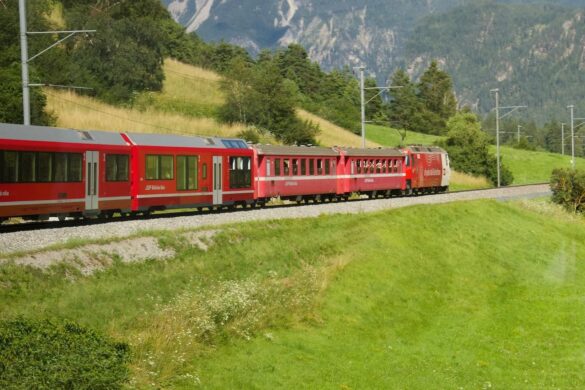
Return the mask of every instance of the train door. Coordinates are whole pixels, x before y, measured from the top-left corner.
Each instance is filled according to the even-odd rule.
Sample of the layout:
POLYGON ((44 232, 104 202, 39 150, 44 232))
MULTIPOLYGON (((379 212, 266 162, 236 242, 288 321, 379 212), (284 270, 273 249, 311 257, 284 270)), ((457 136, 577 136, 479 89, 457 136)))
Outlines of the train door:
POLYGON ((85 206, 85 210, 98 210, 99 208, 98 202, 99 198, 99 151, 86 151, 85 157, 86 163, 86 181, 85 185, 86 189, 85 206))
POLYGON ((441 153, 442 173, 441 187, 446 187, 449 185, 450 177, 450 167, 449 158, 447 154, 445 153, 441 153))
POLYGON ((222 204, 223 201, 222 196, 222 181, 223 183, 222 176, 222 156, 213 156, 213 205, 222 204))

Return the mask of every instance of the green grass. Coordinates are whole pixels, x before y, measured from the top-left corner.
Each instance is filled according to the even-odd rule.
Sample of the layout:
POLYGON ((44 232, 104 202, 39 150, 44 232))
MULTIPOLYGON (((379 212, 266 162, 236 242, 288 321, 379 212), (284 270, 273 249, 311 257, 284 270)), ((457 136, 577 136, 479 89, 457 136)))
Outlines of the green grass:
MULTIPOLYGON (((399 146, 401 143, 401 137, 405 132, 402 130, 397 130, 389 127, 376 125, 366 125, 366 135, 369 141, 370 140, 385 146, 399 146)), ((407 131, 404 141, 404 145, 414 144, 433 145, 442 137, 407 131)))
POLYGON ((585 231, 582 219, 568 219, 565 214, 540 202, 528 207, 522 204, 482 201, 433 206, 420 206, 381 213, 245 224, 224 228, 208 252, 188 247, 176 233, 161 233, 161 242, 178 249, 177 259, 136 264, 115 264, 110 270, 85 278, 66 267, 56 267, 49 273, 8 265, 0 266, 0 316, 7 319, 19 315, 35 318, 67 318, 105 332, 132 345, 134 380, 138 387, 192 388, 197 381, 209 388, 483 388, 490 384, 495 388, 570 388, 585 386, 582 327, 585 322, 585 306, 580 304, 585 291, 585 263, 577 261, 585 255, 585 231), (213 333, 197 334, 203 319, 226 315, 229 320, 216 322, 213 333), (235 293, 251 306, 227 299, 235 293))
MULTIPOLYGON (((545 152, 520 150, 508 146, 504 146, 500 148, 503 159, 503 164, 511 170, 514 176, 514 184, 525 184, 549 182, 552 170, 556 168, 567 168, 571 167, 570 160, 570 156, 563 156, 559 154, 545 152)), ((585 159, 581 158, 576 158, 576 164, 577 168, 585 169, 585 159)), ((495 145, 492 149, 495 154, 495 145)))

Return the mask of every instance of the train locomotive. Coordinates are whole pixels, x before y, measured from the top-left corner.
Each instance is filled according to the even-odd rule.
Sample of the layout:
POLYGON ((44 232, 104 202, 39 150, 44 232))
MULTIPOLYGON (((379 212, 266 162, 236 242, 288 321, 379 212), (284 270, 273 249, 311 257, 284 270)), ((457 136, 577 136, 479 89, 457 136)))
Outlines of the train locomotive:
POLYGON ((109 217, 115 213, 134 214, 176 208, 215 208, 264 205, 275 197, 299 202, 340 200, 347 199, 354 193, 377 197, 443 192, 448 190, 450 173, 448 153, 438 147, 414 146, 403 148, 380 148, 368 149, 337 147, 331 148, 304 146, 249 145, 244 140, 232 138, 85 131, 0 123, 0 223, 11 217, 21 217, 27 220, 42 220, 50 217, 67 218, 109 217))

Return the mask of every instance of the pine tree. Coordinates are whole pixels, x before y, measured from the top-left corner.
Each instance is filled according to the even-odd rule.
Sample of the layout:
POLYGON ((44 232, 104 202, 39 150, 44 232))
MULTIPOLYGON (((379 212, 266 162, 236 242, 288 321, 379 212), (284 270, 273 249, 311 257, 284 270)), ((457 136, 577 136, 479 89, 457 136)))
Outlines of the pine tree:
POLYGON ((429 67, 422 75, 418 86, 419 90, 418 95, 427 110, 430 112, 429 119, 432 125, 436 127, 431 133, 442 134, 446 133, 446 121, 457 112, 457 104, 453 89, 452 81, 450 75, 439 68, 437 61, 432 61, 429 67))

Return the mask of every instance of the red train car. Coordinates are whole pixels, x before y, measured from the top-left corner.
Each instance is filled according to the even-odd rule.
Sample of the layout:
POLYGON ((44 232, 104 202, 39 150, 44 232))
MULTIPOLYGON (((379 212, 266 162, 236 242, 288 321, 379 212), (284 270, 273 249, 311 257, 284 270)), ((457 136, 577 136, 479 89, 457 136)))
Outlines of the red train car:
POLYGON ((253 145, 254 155, 254 164, 257 173, 256 177, 255 196, 258 202, 263 203, 274 197, 296 201, 312 199, 314 200, 331 199, 337 196, 338 184, 338 169, 340 157, 339 153, 331 148, 294 146, 253 145))
POLYGON ((340 166, 342 170, 339 175, 344 179, 339 181, 340 187, 339 192, 347 195, 353 193, 360 193, 375 197, 379 195, 388 196, 401 194, 405 187, 405 155, 400 149, 390 148, 369 149, 349 148, 337 148, 341 155, 341 161, 340 166))
POLYGON ((130 145, 117 133, 90 131, 78 131, 35 126, 0 124, 0 222, 10 217, 21 216, 27 219, 43 219, 53 216, 61 218, 68 216, 79 217, 130 209, 130 188, 129 171, 130 145))
POLYGON ((431 147, 423 146, 413 145, 402 149, 406 156, 406 172, 405 183, 407 192, 421 193, 431 193, 444 192, 448 190, 450 175, 450 165, 448 156, 446 151, 438 147, 430 146, 431 147))
POLYGON ((147 212, 172 208, 188 208, 241 205, 254 203, 254 196, 252 162, 253 153, 244 140, 206 137, 127 133, 122 135, 132 146, 132 211, 147 212))

